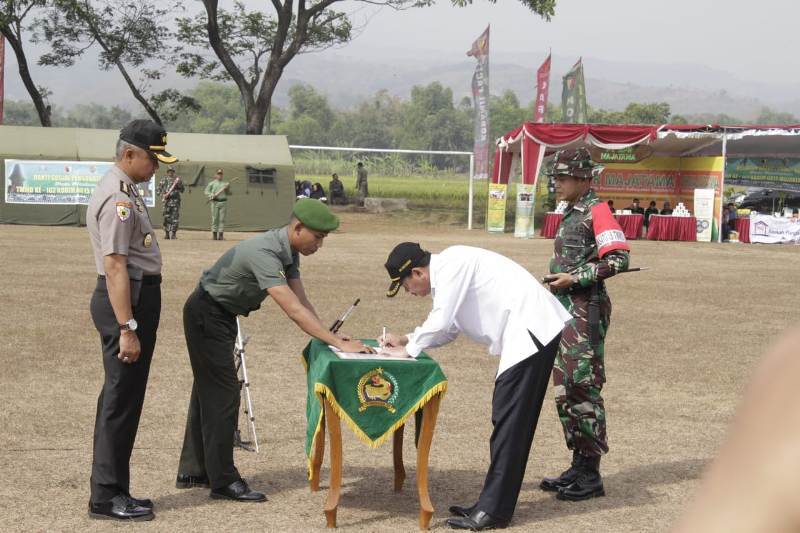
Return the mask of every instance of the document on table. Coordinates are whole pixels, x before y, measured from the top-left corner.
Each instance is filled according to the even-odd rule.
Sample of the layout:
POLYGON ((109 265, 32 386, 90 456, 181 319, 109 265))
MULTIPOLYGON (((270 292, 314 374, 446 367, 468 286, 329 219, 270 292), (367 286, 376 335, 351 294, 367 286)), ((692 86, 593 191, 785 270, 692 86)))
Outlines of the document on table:
POLYGON ((416 359, 410 356, 402 357, 393 356, 379 350, 377 353, 365 353, 343 352, 333 346, 329 345, 329 347, 339 359, 362 360, 381 360, 404 361, 413 361, 416 359))

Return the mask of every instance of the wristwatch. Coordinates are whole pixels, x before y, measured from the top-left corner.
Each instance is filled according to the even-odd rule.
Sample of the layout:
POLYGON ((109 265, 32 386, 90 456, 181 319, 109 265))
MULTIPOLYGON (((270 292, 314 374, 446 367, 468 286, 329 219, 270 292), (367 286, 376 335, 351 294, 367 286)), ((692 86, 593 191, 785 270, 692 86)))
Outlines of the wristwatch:
POLYGON ((130 331, 134 332, 138 329, 138 325, 137 321, 133 318, 132 318, 123 324, 119 324, 120 330, 121 332, 130 331))

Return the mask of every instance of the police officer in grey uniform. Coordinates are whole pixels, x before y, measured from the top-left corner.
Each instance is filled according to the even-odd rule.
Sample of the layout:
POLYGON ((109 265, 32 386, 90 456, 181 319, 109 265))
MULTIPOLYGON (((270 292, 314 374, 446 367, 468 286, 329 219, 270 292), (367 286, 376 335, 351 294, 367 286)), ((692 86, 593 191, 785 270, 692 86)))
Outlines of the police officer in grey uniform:
POLYGON ((311 255, 319 249, 328 233, 338 227, 339 221, 323 202, 313 199, 301 199, 294 206, 292 219, 287 226, 271 230, 241 242, 223 254, 212 268, 204 272, 197 287, 184 306, 184 330, 194 377, 183 445, 176 483, 177 488, 211 487, 211 498, 256 502, 268 499, 263 493, 252 490, 240 475, 233 462, 234 435, 240 399, 240 390, 233 354, 237 332, 236 315, 246 315, 258 309, 267 296, 272 297, 281 309, 307 334, 347 352, 374 351, 361 342, 333 334, 322 324, 316 311, 306 296, 299 272, 299 255, 311 255))
POLYGON ((98 275, 90 306, 93 322, 100 336, 105 380, 98 399, 94 433, 89 514, 95 518, 125 520, 150 520, 155 517, 151 500, 132 498, 129 489, 129 463, 141 413, 160 314, 161 255, 148 212, 136 184, 150 181, 160 162, 171 163, 177 160, 166 151, 166 134, 163 128, 150 120, 134 120, 121 130, 116 149, 115 163, 99 182, 89 202, 86 218, 98 275))

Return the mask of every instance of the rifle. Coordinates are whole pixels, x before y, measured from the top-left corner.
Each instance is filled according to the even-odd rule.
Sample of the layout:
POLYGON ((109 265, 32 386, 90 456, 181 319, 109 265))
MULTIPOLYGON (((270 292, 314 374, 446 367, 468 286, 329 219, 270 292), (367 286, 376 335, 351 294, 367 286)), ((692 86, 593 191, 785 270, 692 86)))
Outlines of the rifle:
POLYGON ((206 203, 210 203, 210 202, 215 200, 220 194, 228 189, 232 183, 239 179, 240 178, 236 177, 226 184, 226 186, 221 189, 210 198, 206 201, 206 203))
POLYGON ((162 202, 166 201, 166 200, 172 193, 176 187, 178 183, 182 181, 179 175, 173 181, 173 182, 170 188, 166 193, 162 195, 162 202))

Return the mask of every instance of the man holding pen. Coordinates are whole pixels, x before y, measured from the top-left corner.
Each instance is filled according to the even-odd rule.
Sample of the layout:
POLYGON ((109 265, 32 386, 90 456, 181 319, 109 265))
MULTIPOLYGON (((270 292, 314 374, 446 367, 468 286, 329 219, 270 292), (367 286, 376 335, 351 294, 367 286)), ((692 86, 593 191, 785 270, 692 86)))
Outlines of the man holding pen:
POLYGON ((319 200, 305 199, 295 203, 291 220, 287 226, 271 230, 241 242, 229 250, 208 270, 203 273, 198 286, 184 306, 184 329, 194 378, 184 439, 176 483, 177 488, 210 487, 212 498, 240 501, 266 501, 265 494, 250 489, 235 467, 233 459, 234 434, 240 399, 240 390, 233 354, 237 332, 236 317, 257 310, 268 296, 272 297, 284 313, 309 335, 347 352, 370 352, 374 349, 343 335, 336 335, 322 324, 318 315, 305 293, 299 270, 299 255, 312 255, 320 248, 328 233, 338 227, 339 219, 319 200))
POLYGON ((384 351, 390 355, 416 357, 424 350, 451 342, 462 332, 472 339, 489 346, 489 353, 500 357, 492 403, 492 422, 494 427, 490 441, 491 462, 480 497, 473 506, 450 506, 451 513, 458 516, 447 521, 452 528, 478 530, 506 527, 513 516, 536 426, 564 325, 571 317, 561 304, 522 267, 504 256, 487 250, 465 246, 453 246, 437 254, 428 253, 416 243, 406 242, 395 246, 385 265, 391 281, 387 296, 393 297, 402 287, 414 296, 433 296, 433 307, 424 323, 406 336, 386 332, 380 340, 384 351))

